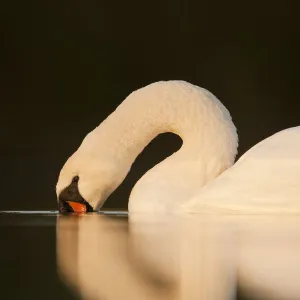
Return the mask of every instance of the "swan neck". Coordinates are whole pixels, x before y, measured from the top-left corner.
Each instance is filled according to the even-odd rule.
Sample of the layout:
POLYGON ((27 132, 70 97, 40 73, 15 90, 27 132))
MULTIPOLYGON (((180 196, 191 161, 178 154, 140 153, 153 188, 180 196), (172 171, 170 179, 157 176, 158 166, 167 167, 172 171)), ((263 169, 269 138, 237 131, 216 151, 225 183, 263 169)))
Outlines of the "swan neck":
POLYGON ((171 81, 154 83, 134 92, 128 96, 106 120, 90 134, 92 142, 86 147, 92 151, 97 151, 101 158, 111 159, 124 167, 128 171, 136 158, 151 141, 159 134, 169 132, 179 135, 183 141, 183 145, 179 151, 173 155, 178 160, 191 161, 191 167, 193 162, 198 162, 195 167, 200 168, 205 172, 209 165, 216 168, 215 173, 230 166, 234 162, 237 146, 237 135, 229 113, 219 100, 206 90, 182 81, 171 81))

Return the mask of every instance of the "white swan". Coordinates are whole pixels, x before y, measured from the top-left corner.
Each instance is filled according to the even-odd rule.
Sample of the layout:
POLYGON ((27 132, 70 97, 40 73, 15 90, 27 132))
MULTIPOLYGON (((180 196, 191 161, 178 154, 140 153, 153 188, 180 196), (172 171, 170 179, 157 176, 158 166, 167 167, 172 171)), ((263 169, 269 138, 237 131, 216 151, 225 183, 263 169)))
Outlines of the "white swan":
POLYGON ((114 112, 95 129, 86 136, 78 150, 69 158, 61 171, 57 185, 57 196, 61 201, 62 207, 67 202, 80 202, 84 199, 95 209, 99 208, 110 194, 121 183, 128 173, 133 162, 151 140, 161 133, 172 132, 179 135, 183 141, 181 149, 150 170, 137 182, 130 196, 129 210, 138 212, 165 211, 173 211, 198 191, 200 187, 217 176, 233 164, 237 150, 238 140, 235 127, 227 110, 213 95, 204 89, 182 81, 155 82, 129 95, 114 112))
POLYGON ((279 211, 295 211, 296 194, 300 192, 300 160, 294 159, 300 157, 300 132, 297 128, 284 131, 262 142, 249 151, 231 168, 237 152, 238 140, 236 130, 228 111, 216 97, 206 90, 182 81, 155 82, 132 93, 125 100, 114 112, 95 129, 86 136, 79 148, 68 160, 61 170, 56 190, 61 210, 82 211, 100 208, 109 195, 117 188, 127 175, 134 160, 153 138, 162 132, 172 132, 179 135, 183 141, 181 149, 151 169, 137 182, 130 195, 129 212, 200 212, 208 208, 252 212, 279 211), (274 201, 267 201, 264 197, 274 195, 274 201), (78 203, 84 203, 79 208, 78 203))

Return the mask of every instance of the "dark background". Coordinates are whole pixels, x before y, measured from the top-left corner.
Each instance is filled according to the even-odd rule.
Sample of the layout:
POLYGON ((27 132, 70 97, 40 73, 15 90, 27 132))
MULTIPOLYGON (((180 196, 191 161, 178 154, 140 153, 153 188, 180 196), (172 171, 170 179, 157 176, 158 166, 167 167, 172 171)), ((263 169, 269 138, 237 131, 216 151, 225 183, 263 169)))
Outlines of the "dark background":
MULTIPOLYGON (((48 0, 30 1, 3 1, 0 5, 0 52, 1 146, 1 187, 0 210, 37 210, 56 209, 55 187, 58 174, 65 161, 76 149, 86 134, 97 126, 131 91, 158 80, 181 79, 203 87, 214 93, 228 108, 238 129, 240 140, 239 155, 264 138, 282 129, 300 124, 299 111, 299 68, 300 38, 299 11, 295 1, 208 1, 154 0, 150 1, 48 0)), ((166 133, 155 140, 138 159, 126 181, 108 201, 106 207, 127 207, 129 192, 139 177, 148 169, 180 146, 180 138, 166 133)))
MULTIPOLYGON (((0 128, 1 186, 0 210, 41 210, 56 209, 55 187, 59 171, 66 160, 77 148, 86 134, 93 129, 133 90, 158 80, 181 79, 203 87, 214 93, 225 105, 231 113, 240 137, 239 155, 261 140, 282 129, 300 124, 299 109, 300 22, 297 1, 252 1, 154 0, 150 1, 54 0, 9 0, 0 2, 0 128)), ((55 245, 55 218, 35 217, 25 218, 30 224, 20 224, 24 217, 0 217, 0 233, 3 240, 0 247, 1 283, 1 294, 6 299, 76 299, 75 294, 57 277, 55 245)), ((180 138, 166 133, 154 141, 138 159, 127 179, 106 203, 106 207, 126 208, 130 189, 144 172, 180 146, 180 138)))

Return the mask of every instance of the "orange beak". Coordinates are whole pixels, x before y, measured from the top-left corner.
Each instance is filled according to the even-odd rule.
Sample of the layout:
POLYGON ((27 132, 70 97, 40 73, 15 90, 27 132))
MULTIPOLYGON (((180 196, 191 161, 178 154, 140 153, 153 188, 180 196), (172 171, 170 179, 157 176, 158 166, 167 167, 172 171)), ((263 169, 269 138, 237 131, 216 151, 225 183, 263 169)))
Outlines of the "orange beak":
POLYGON ((85 213, 87 212, 87 208, 85 204, 77 203, 79 202, 66 201, 71 207, 75 213, 85 213))

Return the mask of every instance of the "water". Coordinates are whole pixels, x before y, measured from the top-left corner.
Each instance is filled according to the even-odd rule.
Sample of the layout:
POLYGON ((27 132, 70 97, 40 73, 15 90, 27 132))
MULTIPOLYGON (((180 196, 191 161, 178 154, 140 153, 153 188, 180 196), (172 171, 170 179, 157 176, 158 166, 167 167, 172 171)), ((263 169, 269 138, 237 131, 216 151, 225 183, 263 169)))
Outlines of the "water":
POLYGON ((295 217, 281 217, 212 215, 188 216, 184 217, 135 215, 128 216, 123 212, 105 212, 86 215, 73 215, 63 216, 53 212, 8 212, 0 214, 1 245, 0 249, 1 275, 1 299, 128 299, 132 300, 149 299, 179 300, 186 299, 222 300, 245 299, 300 299, 300 221, 295 217))

